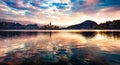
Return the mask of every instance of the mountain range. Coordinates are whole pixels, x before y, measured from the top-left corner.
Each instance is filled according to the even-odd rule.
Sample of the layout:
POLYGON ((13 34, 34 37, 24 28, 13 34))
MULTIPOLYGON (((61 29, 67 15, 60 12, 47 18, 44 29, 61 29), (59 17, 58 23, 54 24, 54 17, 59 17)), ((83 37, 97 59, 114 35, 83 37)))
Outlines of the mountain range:
POLYGON ((68 29, 107 29, 111 30, 112 28, 112 30, 117 29, 115 30, 120 30, 120 20, 107 21, 104 23, 98 24, 94 21, 90 20, 87 20, 81 23, 69 26, 64 28, 60 28, 59 26, 51 25, 48 24, 43 26, 40 26, 36 24, 31 24, 25 25, 18 23, 14 23, 14 21, 12 20, 0 19, 0 30, 20 30, 18 29, 22 30, 20 29, 25 30, 53 30, 68 29))

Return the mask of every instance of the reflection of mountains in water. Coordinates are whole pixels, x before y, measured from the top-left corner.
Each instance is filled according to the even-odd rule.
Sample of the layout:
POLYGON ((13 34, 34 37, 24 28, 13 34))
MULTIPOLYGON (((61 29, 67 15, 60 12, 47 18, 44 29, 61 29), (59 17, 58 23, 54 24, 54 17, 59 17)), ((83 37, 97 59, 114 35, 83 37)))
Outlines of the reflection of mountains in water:
MULTIPOLYGON (((14 37, 27 36, 36 36, 40 34, 45 35, 50 35, 51 37, 52 34, 56 34, 60 32, 48 31, 0 31, 0 38, 6 38, 11 37, 9 38, 14 37)), ((102 31, 98 32, 94 31, 82 31, 78 32, 74 32, 75 34, 79 34, 86 38, 93 38, 98 34, 105 36, 109 38, 116 38, 114 39, 120 38, 120 31, 102 31)), ((69 32, 67 33, 71 33, 73 32, 69 32)))
POLYGON ((77 34, 79 34, 86 38, 92 38, 96 36, 97 34, 97 32, 91 31, 87 32, 89 31, 85 31, 81 32, 77 32, 77 34))
POLYGON ((9 38, 10 36, 10 38, 14 37, 25 36, 23 35, 29 36, 33 36, 38 34, 38 32, 35 32, 31 31, 33 32, 28 31, 24 32, 25 31, 0 31, 0 38, 9 38))
POLYGON ((83 36, 84 37, 90 39, 88 38, 93 38, 98 34, 103 35, 101 36, 106 36, 108 38, 119 39, 120 37, 120 31, 102 31, 98 32, 92 31, 85 31, 81 32, 76 32, 76 34, 79 34, 83 36))
POLYGON ((37 36, 38 34, 47 35, 51 35, 59 32, 46 31, 0 31, 0 38, 9 38, 14 37, 27 36, 37 36))
POLYGON ((109 38, 119 39, 120 37, 120 31, 111 31, 107 32, 100 32, 100 34, 108 37, 109 38))

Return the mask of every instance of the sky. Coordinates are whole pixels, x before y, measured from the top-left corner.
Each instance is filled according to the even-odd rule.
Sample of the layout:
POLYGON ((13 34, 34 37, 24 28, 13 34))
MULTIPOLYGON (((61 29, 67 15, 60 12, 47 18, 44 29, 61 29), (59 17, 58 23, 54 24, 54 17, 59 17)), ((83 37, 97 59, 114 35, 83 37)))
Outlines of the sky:
POLYGON ((53 25, 66 26, 77 24, 78 24, 86 20, 92 20, 97 22, 98 24, 104 22, 111 20, 113 20, 120 19, 120 0, 0 0, 0 18, 3 18, 16 20, 20 21, 22 21, 18 23, 28 24, 32 22, 32 23, 43 24, 47 24, 51 21, 53 25))

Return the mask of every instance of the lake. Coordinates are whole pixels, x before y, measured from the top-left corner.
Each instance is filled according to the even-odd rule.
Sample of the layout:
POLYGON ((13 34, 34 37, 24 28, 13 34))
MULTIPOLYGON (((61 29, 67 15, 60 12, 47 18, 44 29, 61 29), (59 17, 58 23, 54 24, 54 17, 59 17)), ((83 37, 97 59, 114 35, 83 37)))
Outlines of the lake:
POLYGON ((0 65, 120 65, 120 31, 118 30, 31 30, 33 31, 28 30, 24 31, 25 30, 8 30, 6 31, 0 31, 0 65))

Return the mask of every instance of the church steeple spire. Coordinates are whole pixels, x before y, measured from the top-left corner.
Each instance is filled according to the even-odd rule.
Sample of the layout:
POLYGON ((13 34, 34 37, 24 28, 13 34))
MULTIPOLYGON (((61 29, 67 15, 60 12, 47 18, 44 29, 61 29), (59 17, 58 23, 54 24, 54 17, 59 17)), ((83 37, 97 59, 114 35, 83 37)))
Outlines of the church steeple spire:
POLYGON ((51 20, 49 24, 51 26, 52 25, 51 22, 51 20))

